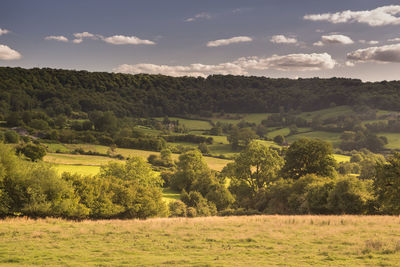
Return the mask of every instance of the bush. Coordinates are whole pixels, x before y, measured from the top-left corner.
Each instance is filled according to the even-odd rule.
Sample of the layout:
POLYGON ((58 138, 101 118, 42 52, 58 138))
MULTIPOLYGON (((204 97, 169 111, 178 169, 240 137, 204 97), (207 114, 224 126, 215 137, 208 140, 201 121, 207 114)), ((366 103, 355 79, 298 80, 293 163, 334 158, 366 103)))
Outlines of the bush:
MULTIPOLYGON (((181 200, 189 207, 191 207, 195 209, 197 217, 198 216, 212 216, 217 214, 217 210, 215 204, 207 201, 199 192, 193 191, 189 192, 189 194, 184 191, 183 191, 181 195, 181 200)), ((187 215, 188 213, 188 217, 194 217, 189 215, 194 213, 190 212, 188 207, 187 215)))
POLYGON ((29 124, 29 126, 35 129, 40 130, 45 130, 49 129, 49 125, 48 122, 42 119, 33 119, 29 124))
POLYGON ((44 159, 43 158, 46 154, 46 148, 39 144, 28 143, 28 144, 18 146, 16 149, 17 154, 22 154, 28 158, 32 161, 36 161, 44 159))
POLYGON ((4 139, 5 143, 11 143, 15 144, 19 142, 19 136, 15 131, 9 130, 4 133, 4 139))
POLYGON ((328 199, 328 206, 331 212, 337 214, 363 214, 367 213, 368 209, 368 204, 375 199, 372 194, 372 181, 366 181, 360 180, 355 177, 349 176, 342 179, 338 181, 333 189, 329 194, 328 199))
POLYGON ((72 186, 58 175, 56 171, 49 166, 44 164, 32 163, 19 159, 11 149, 0 143, 0 216, 11 216, 18 213, 24 215, 34 217, 45 217, 84 218, 88 215, 89 211, 85 206, 79 203, 79 198, 76 194, 72 186))
POLYGON ((186 217, 187 213, 187 206, 182 201, 178 200, 177 201, 173 201, 168 204, 170 213, 170 217, 186 217))

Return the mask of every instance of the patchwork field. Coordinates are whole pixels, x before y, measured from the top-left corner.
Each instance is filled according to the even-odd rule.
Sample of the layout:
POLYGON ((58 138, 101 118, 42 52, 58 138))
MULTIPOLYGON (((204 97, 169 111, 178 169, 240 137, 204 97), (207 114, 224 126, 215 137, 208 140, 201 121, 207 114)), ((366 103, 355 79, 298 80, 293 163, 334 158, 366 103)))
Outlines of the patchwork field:
MULTIPOLYGON (((93 167, 106 164, 110 161, 124 162, 119 160, 104 156, 71 154, 55 153, 53 152, 57 149, 61 149, 65 152, 70 152, 77 148, 81 148, 86 151, 90 151, 102 153, 106 153, 108 149, 107 146, 84 144, 47 144, 48 150, 52 152, 47 154, 44 158, 45 163, 46 162, 55 164, 55 167, 61 171, 67 171, 71 168, 71 172, 82 169, 85 174, 93 174, 92 172, 96 168, 86 168, 89 167, 93 167)), ((159 152, 148 151, 133 149, 116 148, 115 153, 120 154, 126 157, 138 156, 147 159, 148 156, 152 154, 159 155, 159 152)), ((222 159, 210 157, 203 157, 211 169, 220 171, 228 163, 232 161, 230 160, 222 159)), ((178 160, 179 154, 172 154, 173 160, 178 160)))
POLYGON ((38 265, 45 266, 221 266, 397 266, 400 261, 400 218, 387 216, 250 216, 248 217, 220 217, 135 220, 85 221, 78 222, 55 219, 6 219, 0 221, 0 266, 38 265))

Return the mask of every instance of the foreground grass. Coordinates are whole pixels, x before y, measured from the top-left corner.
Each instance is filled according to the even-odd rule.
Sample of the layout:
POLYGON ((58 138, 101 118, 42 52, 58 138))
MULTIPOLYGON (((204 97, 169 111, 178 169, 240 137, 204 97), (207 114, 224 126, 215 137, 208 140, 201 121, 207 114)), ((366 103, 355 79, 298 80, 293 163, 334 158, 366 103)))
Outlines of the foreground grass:
POLYGON ((179 266, 305 266, 313 265, 322 266, 397 266, 400 261, 400 218, 385 216, 252 216, 248 217, 217 217, 186 219, 169 219, 92 221, 75 222, 56 219, 33 220, 29 219, 7 219, 0 222, 0 266, 40 265, 57 266, 61 265, 76 266, 156 266, 162 265, 179 266))

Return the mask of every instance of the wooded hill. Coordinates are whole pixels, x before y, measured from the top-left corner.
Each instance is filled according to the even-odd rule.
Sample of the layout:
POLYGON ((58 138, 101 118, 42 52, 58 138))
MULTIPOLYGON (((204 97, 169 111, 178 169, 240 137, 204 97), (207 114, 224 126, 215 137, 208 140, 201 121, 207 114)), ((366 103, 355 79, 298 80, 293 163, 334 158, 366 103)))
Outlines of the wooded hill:
POLYGON ((206 116, 213 112, 248 113, 276 112, 293 110, 302 111, 309 111, 322 109, 333 105, 368 106, 372 108, 391 110, 400 110, 400 81, 365 82, 355 79, 334 78, 328 79, 313 78, 309 79, 275 79, 251 76, 213 75, 206 78, 182 77, 172 77, 161 75, 154 75, 142 74, 134 75, 99 72, 78 71, 43 68, 26 69, 20 68, 0 67, 0 112, 3 116, 11 111, 19 111, 37 109, 41 109, 51 116, 62 114, 69 116, 72 112, 88 112, 96 110, 105 111, 113 111, 117 117, 132 116, 136 117, 193 114, 206 116))

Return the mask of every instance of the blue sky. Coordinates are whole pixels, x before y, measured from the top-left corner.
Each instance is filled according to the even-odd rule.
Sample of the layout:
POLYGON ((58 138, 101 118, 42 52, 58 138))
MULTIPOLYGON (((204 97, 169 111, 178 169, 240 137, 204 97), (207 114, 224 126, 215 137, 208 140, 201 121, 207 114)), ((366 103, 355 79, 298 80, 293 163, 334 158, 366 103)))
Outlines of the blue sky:
POLYGON ((0 4, 0 66, 43 67, 98 71, 133 73, 159 73, 176 76, 189 75, 195 76, 217 74, 258 75, 273 77, 348 77, 371 81, 400 79, 400 0, 349 0, 345 1, 311 0, 267 0, 261 1, 209 0, 195 1, 184 0, 110 1, 99 0, 61 1, 39 0, 35 1, 21 0, 2 0, 0 4))

